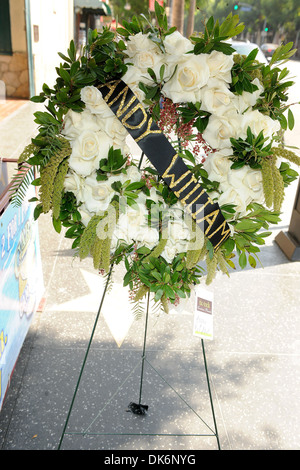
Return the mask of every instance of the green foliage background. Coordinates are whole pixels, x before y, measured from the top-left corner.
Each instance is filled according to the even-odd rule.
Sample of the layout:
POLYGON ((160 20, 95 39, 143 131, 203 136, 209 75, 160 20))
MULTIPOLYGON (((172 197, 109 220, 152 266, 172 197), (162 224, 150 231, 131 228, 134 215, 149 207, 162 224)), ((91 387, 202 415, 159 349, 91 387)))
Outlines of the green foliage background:
MULTIPOLYGON (((265 22, 269 29, 268 36, 264 42, 282 41, 287 42, 291 41, 296 43, 297 37, 297 33, 300 29, 300 0, 248 0, 244 3, 254 6, 251 12, 242 11, 240 7, 236 12, 233 8, 235 4, 239 3, 234 0, 196 0, 195 22, 194 27, 195 31, 203 31, 203 22, 208 20, 209 16, 214 16, 215 20, 219 19, 219 23, 223 22, 230 12, 239 14, 240 19, 245 25, 244 36, 248 36, 253 42, 259 42, 259 33, 264 26, 265 22)), ((129 0, 131 7, 130 11, 124 9, 127 0, 110 0, 115 14, 118 18, 119 22, 123 20, 131 20, 132 16, 137 15, 141 13, 148 14, 149 0, 129 0)), ((190 6, 190 0, 185 0, 185 20, 187 20, 188 13, 190 6)), ((165 1, 165 7, 170 2, 165 1)))

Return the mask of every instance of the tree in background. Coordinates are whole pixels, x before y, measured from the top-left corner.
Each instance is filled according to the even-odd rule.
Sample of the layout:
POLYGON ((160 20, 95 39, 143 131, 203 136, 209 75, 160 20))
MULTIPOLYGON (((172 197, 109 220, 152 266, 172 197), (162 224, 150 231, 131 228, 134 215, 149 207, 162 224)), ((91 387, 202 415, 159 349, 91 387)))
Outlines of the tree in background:
POLYGON ((122 23, 123 20, 130 21, 132 17, 142 14, 148 15, 149 7, 149 0, 110 0, 110 4, 112 5, 115 18, 117 18, 119 23, 122 23), (125 8, 125 6, 130 6, 130 9, 125 8))
POLYGON ((259 44, 263 42, 274 42, 276 43, 293 41, 296 48, 299 44, 300 40, 300 4, 299 0, 246 0, 244 3, 237 0, 206 0, 196 2, 199 7, 196 12, 194 29, 199 32, 203 31, 203 20, 213 16, 221 22, 231 13, 239 15, 240 20, 246 25, 241 38, 250 40, 259 44), (251 11, 244 11, 243 3, 251 7, 251 11), (239 7, 235 10, 234 5, 239 7))
POLYGON ((172 0, 172 11, 171 26, 176 26, 178 31, 183 34, 184 30, 184 17, 185 1, 183 0, 172 0))
POLYGON ((186 31, 186 37, 190 37, 193 34, 194 30, 194 20, 196 9, 196 0, 190 0, 190 4, 188 10, 187 26, 186 31))
MULTIPOLYGON (((171 13, 170 24, 176 26, 178 30, 188 37, 194 32, 203 32, 203 24, 211 16, 222 22, 230 13, 239 15, 241 21, 245 24, 245 28, 239 39, 248 39, 259 44, 263 42, 293 42, 296 49, 300 43, 300 0, 247 0, 243 3, 238 0, 164 0, 164 6, 171 6, 171 13), (244 11, 243 4, 250 5, 251 11, 244 11), (238 5, 236 11, 233 5, 238 5)), ((121 24, 123 20, 130 21, 132 17, 141 14, 149 15, 149 0, 110 0, 115 16, 121 24), (130 9, 125 9, 125 5, 130 5, 130 9)))

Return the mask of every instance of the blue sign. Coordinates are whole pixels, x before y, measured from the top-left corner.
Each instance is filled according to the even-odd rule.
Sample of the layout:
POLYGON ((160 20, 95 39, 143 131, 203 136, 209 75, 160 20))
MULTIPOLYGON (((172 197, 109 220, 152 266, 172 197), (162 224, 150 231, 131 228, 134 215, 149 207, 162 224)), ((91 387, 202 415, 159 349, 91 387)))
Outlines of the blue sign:
POLYGON ((10 203, 0 218, 0 411, 18 357, 32 320, 34 314, 38 308, 44 289, 37 222, 33 219, 34 204, 27 202, 30 198, 36 196, 34 187, 30 186, 24 199, 24 203, 19 207, 13 207, 10 203))

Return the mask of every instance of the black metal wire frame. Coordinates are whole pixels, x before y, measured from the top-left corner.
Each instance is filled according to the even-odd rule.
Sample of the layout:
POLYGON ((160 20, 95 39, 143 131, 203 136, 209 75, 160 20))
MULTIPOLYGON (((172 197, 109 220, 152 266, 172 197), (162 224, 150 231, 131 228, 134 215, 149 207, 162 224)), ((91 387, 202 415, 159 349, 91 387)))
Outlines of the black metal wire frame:
POLYGON ((214 424, 214 429, 207 424, 201 417, 186 401, 147 359, 146 354, 146 344, 148 328, 149 306, 149 302, 150 294, 148 294, 145 321, 144 337, 142 354, 141 358, 126 378, 110 398, 85 430, 75 432, 67 431, 67 429, 82 376, 86 363, 100 315, 112 271, 113 265, 111 265, 107 278, 97 314, 95 320, 87 348, 76 385, 59 443, 58 448, 60 451, 65 435, 94 435, 105 436, 110 435, 143 436, 176 436, 215 437, 217 441, 217 446, 220 451, 221 448, 218 433, 211 390, 207 363, 203 338, 201 339, 206 378, 212 415, 214 424), (89 430, 92 425, 101 415, 104 410, 135 371, 141 365, 140 387, 139 394, 139 400, 138 405, 141 405, 143 385, 144 371, 145 362, 151 367, 155 372, 173 391, 206 426, 208 430, 207 434, 186 434, 182 433, 178 434, 174 433, 113 433, 114 432, 106 433, 90 432, 89 430))
MULTIPOLYGON (((216 420, 210 383, 208 368, 205 351, 204 341, 201 339, 203 359, 204 360, 205 372, 214 426, 213 430, 201 417, 172 386, 148 360, 146 356, 146 344, 148 328, 149 307, 150 293, 148 293, 145 320, 144 338, 142 356, 135 366, 129 374, 102 408, 86 429, 80 432, 75 432, 67 431, 67 429, 82 376, 86 363, 100 315, 112 272, 113 264, 111 264, 102 296, 99 307, 86 351, 74 392, 58 446, 60 451, 63 441, 65 435, 93 435, 106 436, 110 435, 143 436, 174 436, 215 437, 217 442, 217 446, 219 450, 221 449, 216 420), (208 434, 202 434, 150 433, 108 433, 88 432, 92 425, 101 415, 104 410, 135 371, 141 365, 140 387, 139 394, 139 400, 137 406, 144 407, 141 403, 143 386, 144 370, 145 363, 151 367, 155 372, 173 391, 185 404, 206 426, 208 430, 208 434)), ((138 167, 140 170, 144 154, 142 152, 138 167)))

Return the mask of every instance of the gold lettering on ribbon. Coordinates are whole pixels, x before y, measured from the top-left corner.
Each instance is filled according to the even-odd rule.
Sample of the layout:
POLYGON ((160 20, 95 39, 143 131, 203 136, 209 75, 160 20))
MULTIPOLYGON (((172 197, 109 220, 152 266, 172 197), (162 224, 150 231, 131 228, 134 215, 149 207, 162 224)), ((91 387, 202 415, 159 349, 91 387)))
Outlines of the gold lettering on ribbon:
MULTIPOLYGON (((121 120, 122 124, 127 128, 132 130, 139 129, 144 125, 148 118, 146 112, 141 103, 138 102, 138 104, 124 116, 121 120), (134 126, 127 123, 128 119, 134 114, 138 112, 139 109, 142 113, 143 119, 138 124, 134 125, 134 126)), ((135 98, 132 102, 131 104, 133 104, 136 100, 135 98)))
POLYGON ((162 134, 162 131, 159 129, 151 129, 151 127, 153 123, 153 119, 151 118, 150 117, 147 125, 147 129, 145 132, 135 139, 136 142, 138 142, 144 138, 151 134, 162 134))
POLYGON ((190 170, 187 171, 176 180, 176 175, 173 173, 169 173, 170 169, 174 166, 177 160, 179 160, 179 158, 177 154, 175 155, 174 155, 170 164, 166 170, 164 172, 162 176, 163 179, 170 178, 171 180, 169 184, 168 182, 168 186, 172 189, 175 186, 177 186, 179 182, 183 180, 187 175, 191 174, 190 170))
MULTIPOLYGON (((221 238, 218 243, 214 248, 217 249, 220 245, 230 234, 230 230, 225 219, 212 233, 210 233, 219 215, 223 217, 221 211, 218 207, 206 193, 190 170, 188 170, 179 176, 172 172, 172 169, 178 160, 179 163, 181 159, 176 153, 172 158, 171 163, 163 173, 161 178, 169 180, 168 186, 173 190, 175 195, 180 199, 180 195, 192 184, 192 187, 188 194, 180 200, 185 206, 187 211, 198 224, 206 220, 207 225, 205 233, 208 239, 212 238, 217 232, 221 231, 221 238), (210 203, 212 206, 212 211, 200 219, 197 217, 210 203), (187 202, 198 189, 203 190, 191 202, 187 202), (205 194, 205 202, 200 202, 200 198, 205 194), (173 189, 181 183, 184 185, 176 190, 173 189), (196 203, 196 209, 193 208, 196 203), (187 179, 187 183, 183 181, 187 179)), ((148 116, 143 106, 134 95, 126 102, 130 89, 125 83, 120 92, 113 99, 112 96, 120 82, 120 80, 101 85, 98 88, 105 87, 110 91, 103 97, 110 108, 114 103, 118 109, 114 112, 123 124, 125 128, 132 130, 140 129, 141 134, 133 139, 137 142, 152 134, 163 134, 161 130, 155 126, 154 130, 152 127, 154 123, 152 118, 148 116), (138 120, 138 112, 141 111, 141 119, 139 123, 134 125, 128 123, 128 120, 134 115, 138 120), (147 121, 147 127, 145 131, 142 129, 147 121)))
POLYGON ((222 230, 221 233, 222 238, 219 240, 218 244, 214 246, 214 247, 216 251, 221 244, 221 243, 228 238, 228 235, 230 235, 230 229, 224 230, 225 227, 228 226, 226 220, 224 220, 222 224, 218 226, 218 228, 212 233, 208 235, 208 239, 209 239, 219 231, 222 230))
POLYGON ((206 228, 205 235, 207 235, 208 234, 216 219, 219 214, 219 209, 216 210, 210 213, 206 216, 205 215, 204 220, 208 223, 208 227, 206 228))
POLYGON ((110 90, 108 93, 104 98, 104 99, 110 108, 115 102, 121 101, 118 104, 118 108, 116 112, 115 113, 118 118, 123 114, 124 114, 127 109, 137 100, 135 96, 132 97, 126 105, 125 106, 125 101, 129 90, 128 86, 123 87, 119 94, 110 101, 110 99, 117 86, 120 82, 121 81, 117 81, 110 83, 106 84, 106 87, 110 90))

